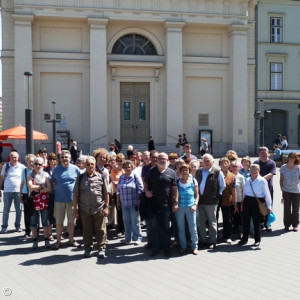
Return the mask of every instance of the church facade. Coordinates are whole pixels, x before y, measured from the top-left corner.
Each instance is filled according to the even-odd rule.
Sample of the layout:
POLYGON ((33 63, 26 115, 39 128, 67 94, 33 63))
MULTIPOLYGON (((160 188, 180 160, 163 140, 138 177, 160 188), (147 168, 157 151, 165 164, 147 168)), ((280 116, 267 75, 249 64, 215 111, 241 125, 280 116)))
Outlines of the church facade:
POLYGON ((152 136, 157 144, 175 146, 178 135, 185 132, 194 149, 198 148, 199 130, 212 130, 212 154, 225 152, 229 149, 235 149, 240 156, 255 151, 255 14, 256 0, 67 0, 1 0, 2 26, 3 112, 3 129, 24 123, 27 96, 25 72, 32 71, 32 106, 34 118, 34 129, 47 133, 51 141, 52 133, 51 126, 44 121, 43 115, 52 111, 52 101, 56 101, 56 111, 62 113, 63 121, 57 125, 59 130, 69 130, 71 136, 85 152, 89 152, 100 146, 106 146, 115 138, 124 143, 147 143, 148 135, 152 136))

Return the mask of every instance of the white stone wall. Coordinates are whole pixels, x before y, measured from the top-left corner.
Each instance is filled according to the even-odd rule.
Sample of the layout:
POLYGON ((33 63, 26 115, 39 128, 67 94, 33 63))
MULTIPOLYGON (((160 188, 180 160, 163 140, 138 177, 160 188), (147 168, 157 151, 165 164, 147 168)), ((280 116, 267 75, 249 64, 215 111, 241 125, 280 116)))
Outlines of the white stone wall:
POLYGON ((198 146, 198 129, 212 129, 214 153, 224 153, 228 147, 234 147, 243 154, 254 148, 254 122, 253 118, 254 104, 254 8, 257 1, 189 0, 155 0, 151 1, 135 0, 87 0, 83 1, 67 0, 62 1, 52 0, 39 1, 35 0, 17 0, 12 6, 12 1, 2 1, 3 43, 2 60, 4 73, 3 78, 3 90, 4 128, 8 128, 24 117, 24 90, 22 74, 32 65, 33 74, 34 127, 49 134, 51 144, 51 125, 43 121, 43 113, 52 113, 51 101, 56 101, 56 110, 64 115, 64 127, 71 131, 71 138, 75 139, 87 151, 120 137, 120 82, 150 82, 150 131, 157 143, 174 144, 174 138, 177 134, 185 132, 194 148, 198 146), (111 55, 110 51, 115 41, 124 33, 137 33, 146 36, 155 46, 159 55, 152 57, 111 55), (14 35, 16 31, 16 21, 21 16, 26 16, 26 27, 22 28, 31 42, 23 49, 14 35), (197 117, 200 113, 209 115, 209 126, 199 126, 197 117), (21 53, 21 49, 27 57, 23 62, 15 53, 21 53))

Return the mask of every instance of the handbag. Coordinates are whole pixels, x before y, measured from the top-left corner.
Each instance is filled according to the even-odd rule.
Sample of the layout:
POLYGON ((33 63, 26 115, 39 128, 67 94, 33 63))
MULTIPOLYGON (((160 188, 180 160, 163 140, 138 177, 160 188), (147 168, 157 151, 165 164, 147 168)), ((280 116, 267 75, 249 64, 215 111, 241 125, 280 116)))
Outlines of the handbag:
POLYGON ((180 143, 178 142, 175 147, 178 148, 180 147, 180 143))
POLYGON ((263 202, 259 200, 255 193, 253 189, 252 183, 250 180, 250 185, 253 193, 258 203, 259 210, 261 215, 263 216, 267 216, 269 212, 268 211, 266 204, 266 202, 263 202))
POLYGON ((48 193, 38 193, 34 195, 33 196, 33 202, 34 210, 37 211, 42 210, 46 210, 48 207, 48 193))

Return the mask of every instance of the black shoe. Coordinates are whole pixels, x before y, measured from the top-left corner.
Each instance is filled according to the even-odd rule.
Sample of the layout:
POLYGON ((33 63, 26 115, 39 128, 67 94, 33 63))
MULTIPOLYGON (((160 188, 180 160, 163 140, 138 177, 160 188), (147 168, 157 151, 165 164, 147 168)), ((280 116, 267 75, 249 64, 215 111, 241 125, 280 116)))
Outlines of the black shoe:
POLYGON ((159 251, 155 250, 153 250, 150 255, 150 257, 154 257, 158 255, 159 253, 159 251))
POLYGON ((145 249, 148 250, 152 249, 152 247, 150 243, 148 243, 145 245, 145 249))
POLYGON ((199 242, 198 245, 198 249, 200 249, 198 250, 203 249, 207 248, 207 243, 199 242))
POLYGON ((238 245, 242 246, 247 244, 248 241, 246 240, 241 239, 238 243, 238 245))
POLYGON ((256 242, 252 245, 255 247, 259 247, 260 246, 260 242, 256 242))
POLYGON ((170 250, 165 250, 164 253, 165 257, 169 258, 170 256, 171 258, 172 254, 170 250))
POLYGON ((216 248, 216 243, 211 243, 210 245, 209 243, 208 249, 212 250, 216 248))
POLYGON ((267 227, 266 228, 266 232, 272 232, 272 230, 271 226, 267 227))

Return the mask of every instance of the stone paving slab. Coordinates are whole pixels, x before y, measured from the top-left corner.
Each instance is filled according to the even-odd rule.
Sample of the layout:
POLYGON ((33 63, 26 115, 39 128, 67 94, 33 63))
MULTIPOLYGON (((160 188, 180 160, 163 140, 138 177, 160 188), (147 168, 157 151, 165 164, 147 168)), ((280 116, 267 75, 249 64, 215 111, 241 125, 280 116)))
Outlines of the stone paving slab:
MULTIPOLYGON (((263 233, 260 248, 252 248, 253 239, 249 239, 249 245, 242 247, 236 245, 237 241, 232 245, 219 244, 215 250, 200 250, 198 256, 189 255, 179 256, 177 247, 172 249, 173 256, 167 260, 162 254, 151 260, 148 253, 144 248, 144 243, 138 246, 121 244, 120 239, 113 234, 108 244, 107 258, 98 261, 95 251, 90 259, 82 258, 83 250, 65 247, 57 251, 47 250, 41 247, 36 251, 31 250, 31 240, 23 240, 23 233, 13 233, 14 212, 10 213, 9 228, 9 234, 0 235, 0 299, 106 299, 256 299, 300 299, 299 273, 300 267, 300 233, 291 232, 287 233, 283 232, 281 194, 279 188, 279 174, 274 177, 275 189, 274 211, 278 219, 272 226, 274 231, 270 233, 263 233), (12 292, 9 297, 3 294, 12 292)), ((0 218, 2 222, 3 202, 0 202, 0 218)))

